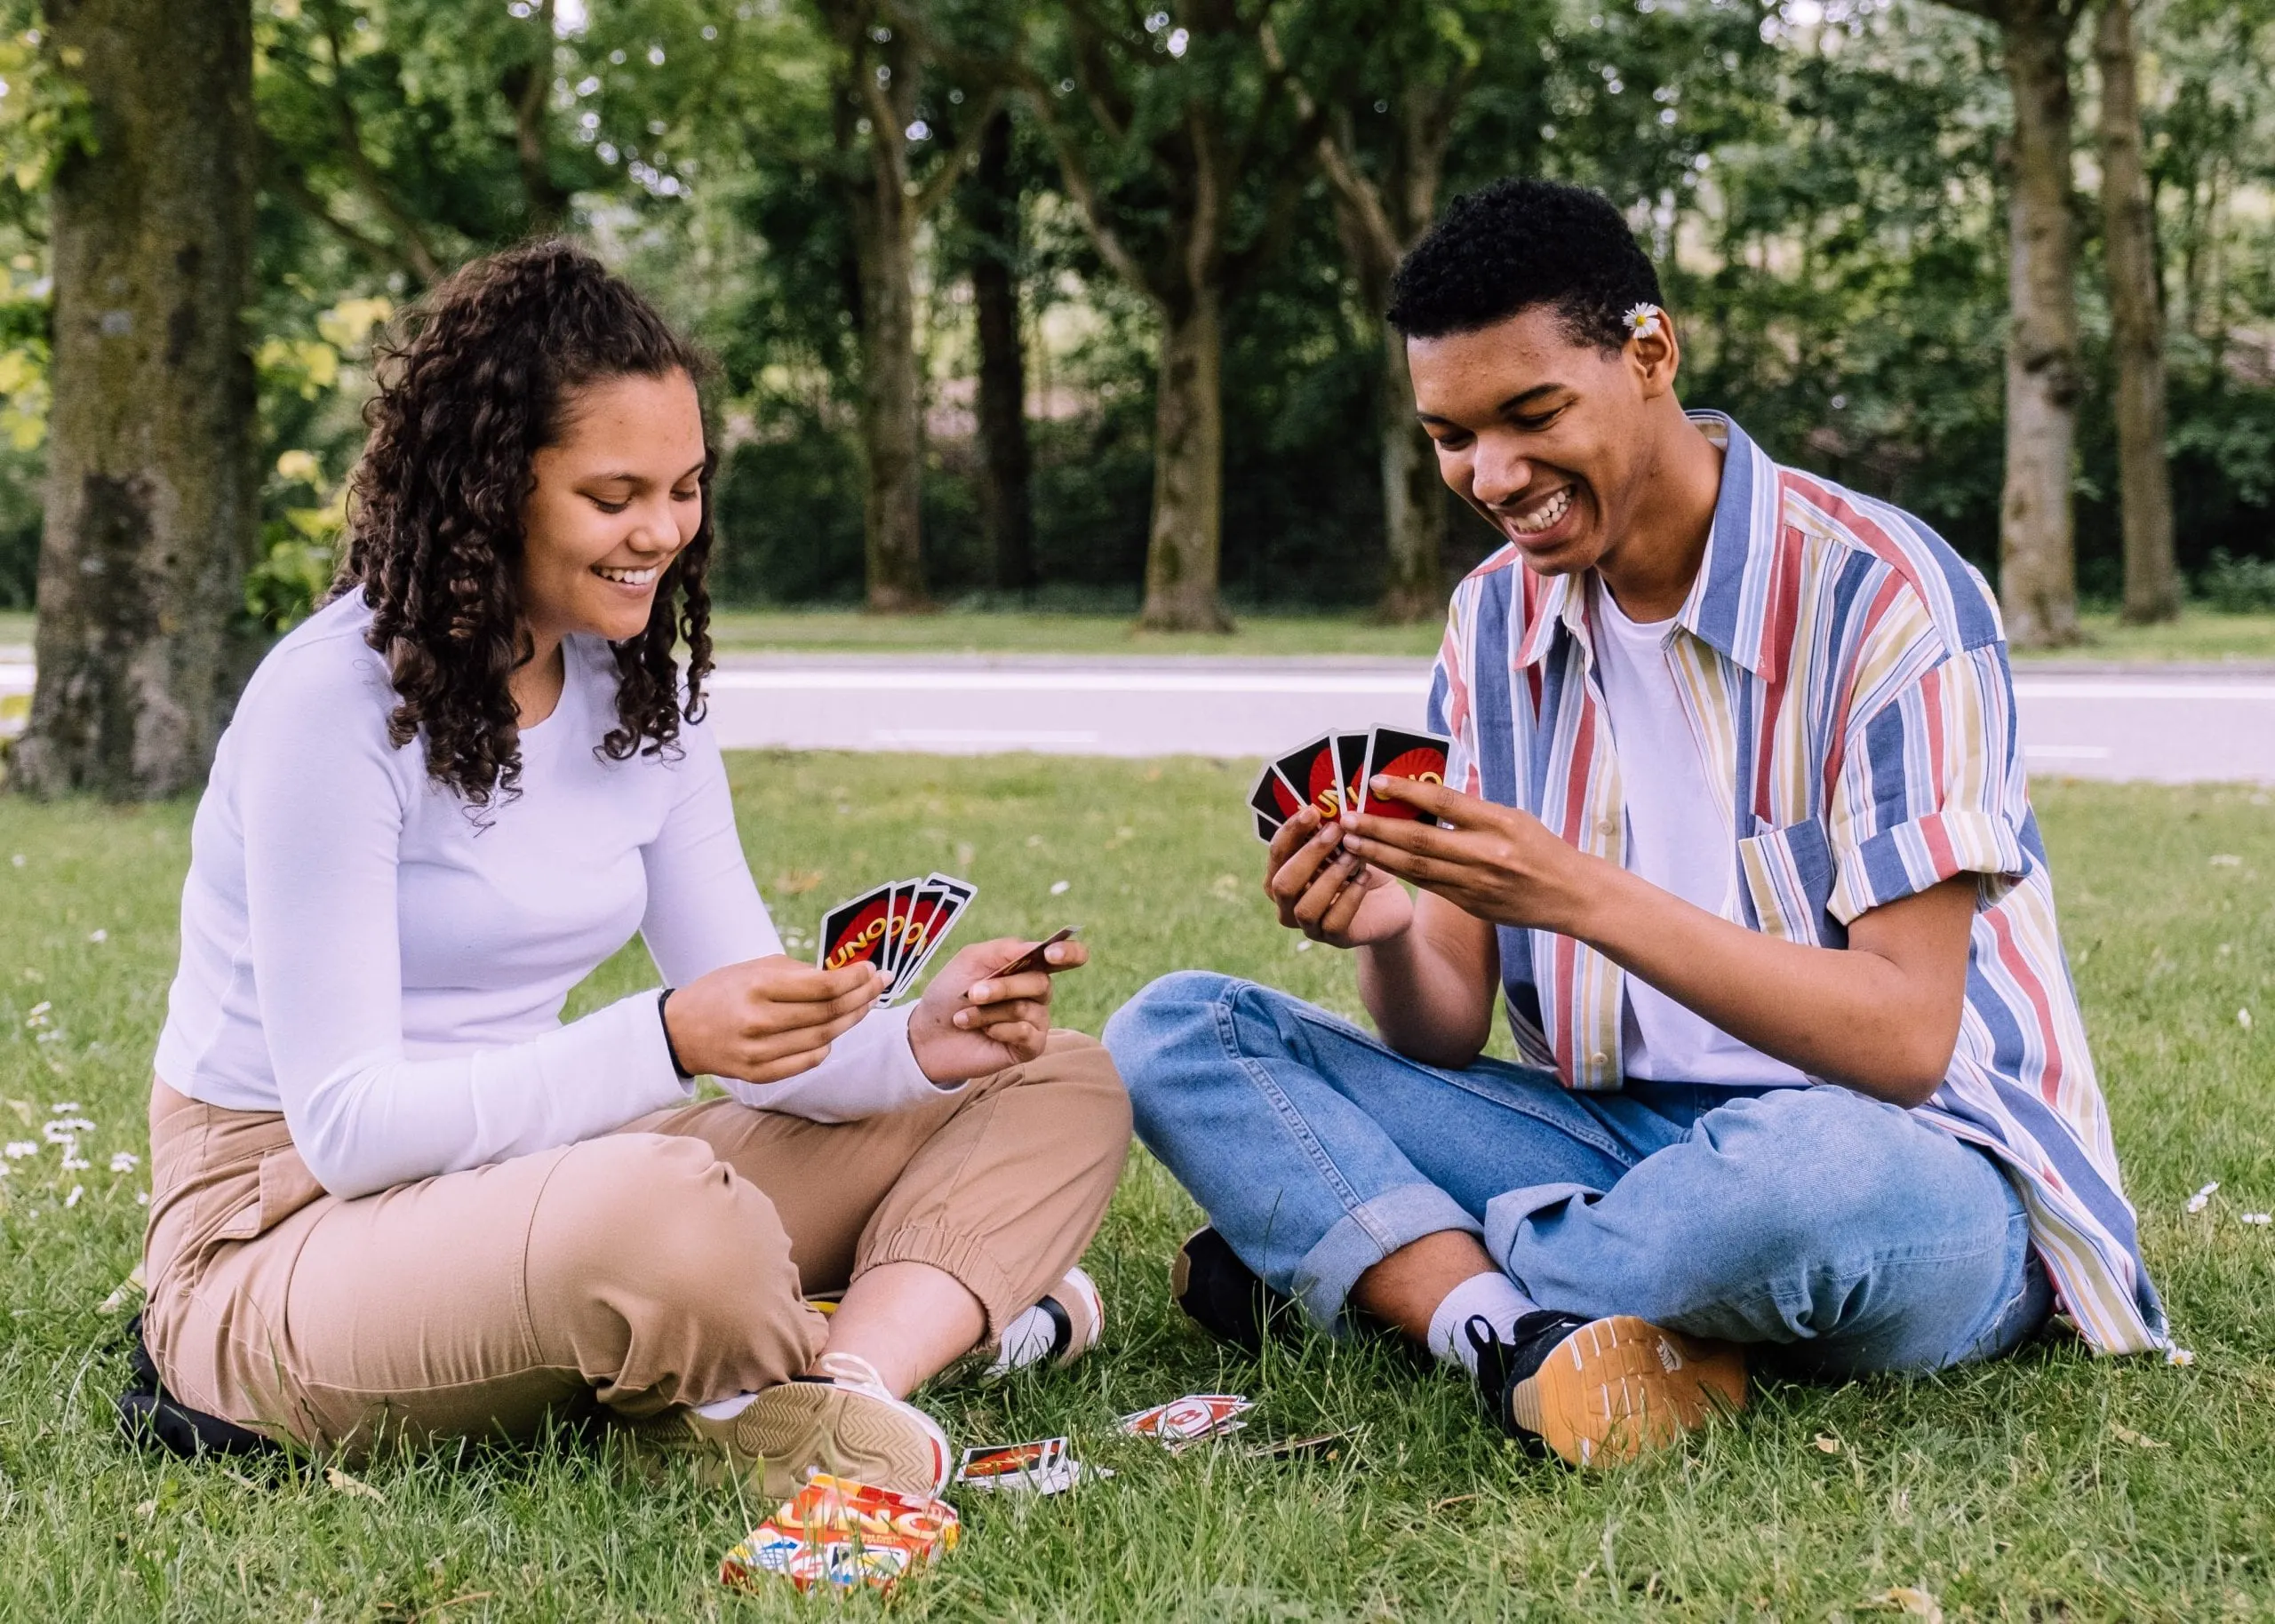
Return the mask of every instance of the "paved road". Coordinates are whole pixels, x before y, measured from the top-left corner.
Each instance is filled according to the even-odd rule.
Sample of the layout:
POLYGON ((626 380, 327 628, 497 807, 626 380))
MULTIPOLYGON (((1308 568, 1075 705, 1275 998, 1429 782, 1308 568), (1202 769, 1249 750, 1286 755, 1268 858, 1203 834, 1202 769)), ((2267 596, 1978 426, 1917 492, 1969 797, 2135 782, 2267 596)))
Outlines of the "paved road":
MULTIPOLYGON (((1177 753, 1255 757, 1327 728, 1420 722, 1427 686, 1427 664, 1408 660, 1242 660, 859 655, 730 657, 714 679, 714 723, 728 747, 838 748, 962 754, 1008 751, 1136 756, 1177 753)), ((2275 784, 2275 671, 2111 669, 2055 673, 2040 668, 2018 675, 2016 690, 2027 760, 2037 776, 2182 782, 2247 780, 2275 784)), ((0 651, 0 696, 28 690, 31 666, 0 651)))

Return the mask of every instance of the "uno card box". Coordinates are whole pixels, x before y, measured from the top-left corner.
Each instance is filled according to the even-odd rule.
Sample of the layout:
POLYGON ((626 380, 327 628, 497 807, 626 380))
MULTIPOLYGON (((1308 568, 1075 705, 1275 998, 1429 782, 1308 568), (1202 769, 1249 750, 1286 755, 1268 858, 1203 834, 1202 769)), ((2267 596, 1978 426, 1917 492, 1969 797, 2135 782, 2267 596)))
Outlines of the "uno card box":
POLYGON ((955 1546, 961 1532, 957 1515, 946 1503, 818 1474, 727 1553, 721 1566, 721 1582, 735 1589, 757 1590, 767 1575, 786 1580, 802 1593, 826 1587, 847 1590, 860 1585, 888 1591, 907 1572, 927 1566, 955 1546))

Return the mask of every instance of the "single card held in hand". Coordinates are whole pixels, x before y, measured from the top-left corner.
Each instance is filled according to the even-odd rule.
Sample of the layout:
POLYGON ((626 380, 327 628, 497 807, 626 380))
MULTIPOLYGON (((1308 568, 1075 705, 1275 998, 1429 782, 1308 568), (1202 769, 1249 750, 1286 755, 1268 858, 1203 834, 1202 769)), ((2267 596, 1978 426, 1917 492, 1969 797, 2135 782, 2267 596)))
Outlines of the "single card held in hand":
POLYGON ((1262 771, 1251 793, 1249 803, 1257 816, 1257 826, 1259 838, 1268 842, 1280 827, 1304 804, 1304 799, 1291 789, 1274 766, 1267 763, 1262 771))
MULTIPOLYGON (((1378 727, 1370 734, 1362 782, 1368 784, 1379 776, 1443 785, 1450 742, 1441 736, 1378 727)), ((1414 820, 1435 826, 1441 820, 1435 816, 1393 799, 1369 796, 1362 808, 1367 814, 1379 817, 1414 820)))
POLYGON ((886 884, 834 906, 824 916, 817 946, 817 966, 825 969, 839 968, 856 962, 867 961, 882 969, 887 936, 887 914, 893 887, 886 884))
POLYGON ((1355 811, 1364 810, 1366 799, 1366 759, 1370 734, 1364 732, 1351 732, 1334 735, 1334 750, 1337 766, 1337 787, 1339 802, 1344 808, 1355 811))

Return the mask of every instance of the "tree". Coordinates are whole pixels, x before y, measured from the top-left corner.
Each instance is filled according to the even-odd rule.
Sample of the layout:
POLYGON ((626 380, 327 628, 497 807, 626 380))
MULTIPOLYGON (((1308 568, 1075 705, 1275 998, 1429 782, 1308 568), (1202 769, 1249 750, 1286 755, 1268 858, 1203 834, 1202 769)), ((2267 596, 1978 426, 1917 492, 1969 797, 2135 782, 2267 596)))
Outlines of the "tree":
MULTIPOLYGON (((900 613, 929 608, 922 537, 922 402, 916 340, 916 239, 919 229, 959 179, 962 153, 944 131, 946 112, 922 105, 929 52, 919 30, 896 24, 902 15, 882 0, 815 0, 836 48, 835 121, 843 197, 851 224, 859 277, 860 420, 866 473, 865 504, 866 606, 873 613, 900 613), (922 184, 913 176, 912 150, 937 154, 922 184)), ((965 123, 984 130, 994 106, 992 95, 965 123)))
POLYGON ((1317 129, 1293 117, 1284 69, 1268 65, 1260 48, 1263 8, 1228 0, 1190 0, 1145 17, 1142 28, 1120 22, 1097 0, 1042 8, 1046 24, 1013 68, 1058 155, 1066 192, 1105 266, 1152 306, 1161 327, 1155 378, 1154 474, 1142 624, 1156 630, 1228 631, 1220 594, 1224 426, 1221 381, 1224 307, 1277 252, 1307 175, 1296 156, 1309 150, 1317 129))
POLYGON ((2098 127, 2105 255, 2111 318, 2124 561, 2123 619, 2131 624, 2150 624, 2176 618, 2181 606, 2167 434, 2167 397, 2161 279, 2143 149, 2135 31, 2130 0, 2101 0, 2095 48, 2102 91, 2098 127))
MULTIPOLYGON (((1385 19, 1371 6, 1321 6, 1306 29, 1321 65, 1289 80, 1298 109, 1318 131, 1314 153, 1334 198, 1338 232, 1364 307, 1381 330, 1382 360, 1378 393, 1381 424, 1380 463, 1387 562, 1379 613, 1394 623, 1435 618, 1444 609, 1441 568, 1446 509, 1433 442, 1417 423, 1404 338, 1383 321, 1396 267, 1435 219, 1449 140, 1484 54, 1472 28, 1474 7, 1430 3, 1403 7, 1385 19), (1372 105, 1383 132, 1371 143, 1362 143, 1353 102, 1372 105)), ((1267 28, 1263 39, 1273 67, 1287 70, 1275 36, 1267 28)), ((1520 20, 1501 6, 1492 22, 1506 27, 1520 20)))
POLYGON ((996 588, 1026 594, 1035 586, 1031 455, 1025 414, 1026 378, 1019 288, 1021 250, 1021 185, 1013 165, 1015 129, 1010 108, 998 108, 981 131, 976 165, 966 187, 963 219, 971 238, 969 255, 978 348, 976 413, 981 452, 980 505, 996 588))
POLYGON ((2067 52, 2080 0, 1949 0, 1999 26, 2013 106, 2009 211, 2009 298, 2006 415, 2007 465, 2001 509, 2000 595, 2008 639, 2016 648, 2049 647, 2078 641, 2074 522, 2071 484, 2080 381, 2075 277, 2075 231, 2071 215, 2072 101, 2067 52))
POLYGON ((248 299, 253 199, 251 18, 243 0, 76 0, 48 7, 54 69, 84 105, 84 135, 62 155, 52 182, 53 362, 47 503, 40 563, 36 688, 28 725, 12 758, 15 782, 36 795, 90 789, 116 800, 171 796, 201 781, 244 667, 234 633, 243 614, 242 584, 255 529, 254 381, 240 314, 248 299))

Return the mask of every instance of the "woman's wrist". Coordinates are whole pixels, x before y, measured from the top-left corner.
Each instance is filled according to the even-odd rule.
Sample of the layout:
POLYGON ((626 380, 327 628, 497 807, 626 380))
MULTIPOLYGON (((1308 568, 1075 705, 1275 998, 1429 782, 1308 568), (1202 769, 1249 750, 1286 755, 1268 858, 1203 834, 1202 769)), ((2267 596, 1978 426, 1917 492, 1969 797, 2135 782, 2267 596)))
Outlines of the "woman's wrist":
POLYGON ((659 993, 657 1005, 659 1022, 667 1048, 667 1056, 677 1076, 683 1081, 692 1081, 696 1074, 682 1062, 671 1030, 668 1009, 669 1001, 677 988, 665 987, 659 993))

